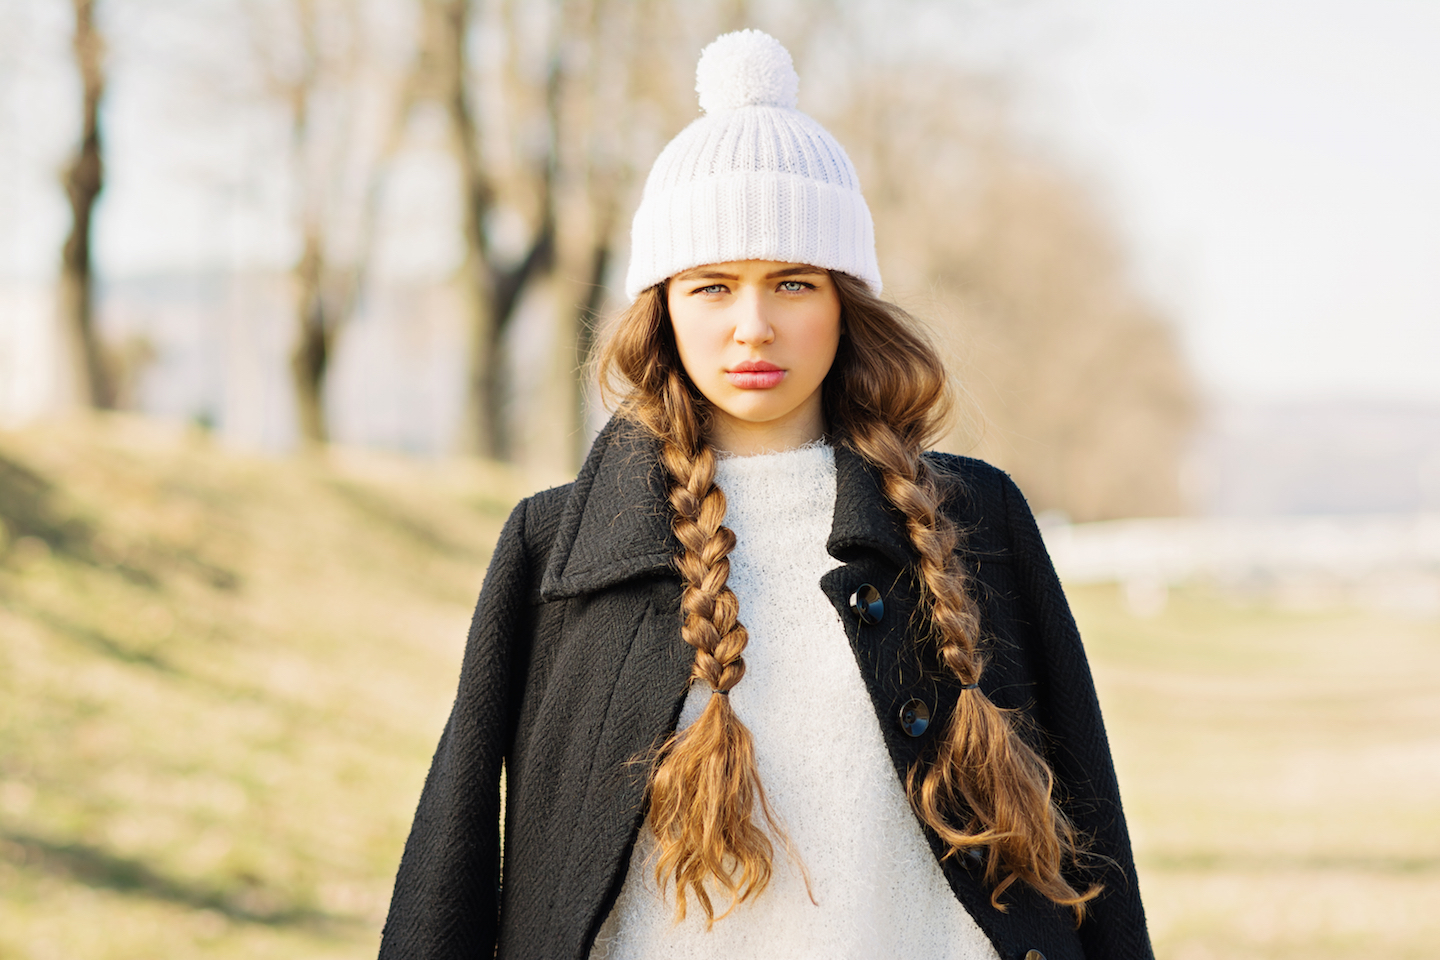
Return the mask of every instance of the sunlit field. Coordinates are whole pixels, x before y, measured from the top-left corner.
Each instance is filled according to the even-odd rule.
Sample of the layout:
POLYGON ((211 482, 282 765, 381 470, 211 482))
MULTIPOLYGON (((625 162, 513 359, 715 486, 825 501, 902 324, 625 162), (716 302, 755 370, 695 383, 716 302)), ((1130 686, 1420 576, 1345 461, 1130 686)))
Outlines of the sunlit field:
MULTIPOLYGON (((392 875, 431 751, 448 707, 471 607, 492 543, 512 501, 539 481, 475 464, 424 464, 375 455, 333 453, 323 460, 254 458, 221 451, 202 434, 109 417, 92 426, 38 427, 0 439, 0 958, 359 957, 374 955, 392 875)), ((1238 605, 1200 588, 1176 591, 1161 615, 1140 621, 1127 614, 1115 589, 1095 587, 1071 593, 1090 647, 1120 769, 1156 944, 1163 959, 1434 957, 1440 918, 1440 624, 1349 613, 1307 614, 1238 605)))
POLYGON ((121 419, 102 431, 38 429, 0 439, 0 490, 10 545, 0 572, 0 891, 0 956, 45 958, 360 957, 373 954, 398 853, 450 697, 469 615, 495 535, 520 490, 501 472, 332 455, 328 462, 252 459, 219 453, 206 439, 121 419))
POLYGON ((1235 605, 1207 590, 1180 591, 1156 619, 1136 620, 1124 614, 1117 589, 1089 588, 1070 595, 1089 646, 1117 760, 1157 954, 1172 960, 1267 958, 1431 958, 1440 934, 1440 624, 1351 613, 1306 614, 1235 605))

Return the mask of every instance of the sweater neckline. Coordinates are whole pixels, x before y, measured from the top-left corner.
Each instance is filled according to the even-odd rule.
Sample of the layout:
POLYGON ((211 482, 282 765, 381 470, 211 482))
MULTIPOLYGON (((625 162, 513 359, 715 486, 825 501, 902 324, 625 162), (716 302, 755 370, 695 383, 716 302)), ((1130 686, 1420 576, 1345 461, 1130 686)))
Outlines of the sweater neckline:
POLYGON ((718 463, 724 463, 738 461, 759 461, 768 458, 780 458, 793 455, 820 450, 828 450, 832 447, 823 437, 794 447, 787 448, 782 450, 765 450, 752 454, 738 454, 726 451, 716 451, 716 459, 718 463))

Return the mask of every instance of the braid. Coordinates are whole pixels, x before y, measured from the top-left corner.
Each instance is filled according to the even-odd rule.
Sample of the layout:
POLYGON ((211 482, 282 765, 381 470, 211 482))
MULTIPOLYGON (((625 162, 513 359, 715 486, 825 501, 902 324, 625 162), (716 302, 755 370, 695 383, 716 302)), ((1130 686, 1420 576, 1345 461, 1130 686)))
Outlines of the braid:
POLYGON ((904 513, 908 535, 919 556, 919 568, 923 601, 933 635, 941 639, 940 652, 944 665, 966 684, 977 682, 981 665, 977 662, 974 639, 979 629, 978 613, 965 590, 966 573, 954 554, 961 538, 953 523, 941 511, 937 485, 930 466, 915 451, 909 450, 895 430, 882 422, 871 422, 868 431, 852 440, 863 457, 881 467, 885 496, 904 513))
POLYGON ((707 927, 768 887, 772 873, 773 844, 756 820, 756 807, 774 835, 784 837, 769 808, 758 774, 751 734, 733 710, 728 693, 742 678, 748 633, 739 620, 739 600, 728 585, 729 555, 737 542, 732 531, 722 525, 726 510, 725 493, 714 483, 716 460, 713 449, 704 442, 690 392, 677 370, 672 370, 662 393, 672 429, 662 436, 662 461, 670 477, 669 501, 673 511, 672 528, 682 548, 675 562, 684 584, 681 597, 682 639, 696 651, 690 682, 705 681, 714 691, 696 722, 671 736, 659 749, 649 787, 649 821, 659 843, 654 875, 662 890, 675 883, 677 922, 686 916, 687 893, 693 893, 706 917, 707 927), (731 902, 718 917, 705 881, 714 880, 731 902))
POLYGON ((619 413, 646 428, 661 441, 661 461, 668 475, 673 532, 682 547, 674 562, 683 582, 681 638, 696 651, 690 682, 705 681, 714 691, 694 724, 670 736, 655 754, 647 794, 649 823, 658 841, 654 875, 662 891, 675 884, 677 922, 686 916, 688 894, 694 894, 710 925, 767 888, 772 875, 773 835, 788 851, 788 841, 769 808, 758 773, 751 734, 732 709, 729 693, 745 674, 743 655, 749 636, 738 618, 738 600, 727 584, 735 534, 723 525, 727 501, 715 481, 715 454, 705 441, 709 409, 686 379, 674 341, 662 284, 645 290, 619 319, 602 343, 594 361, 603 396, 617 396, 619 413), (729 906, 717 916, 706 881, 713 881, 730 900, 729 906), (757 809, 770 835, 757 822, 757 809))
POLYGON ((917 814, 945 843, 950 855, 976 849, 986 850, 986 880, 997 908, 1002 893, 1020 879, 1054 902, 1072 907, 1079 923, 1087 902, 1100 892, 1098 885, 1079 893, 1065 878, 1061 869, 1078 855, 1078 834, 1053 799, 1054 776, 1045 760, 1018 734, 1015 714, 997 707, 977 686, 985 664, 979 646, 980 615, 966 588, 968 576, 957 554, 961 534, 943 510, 936 474, 920 454, 947 414, 947 386, 943 368, 932 348, 912 330, 907 314, 873 296, 859 280, 833 273, 842 301, 843 346, 827 379, 827 422, 865 459, 880 469, 885 495, 905 516, 907 534, 916 552, 922 614, 941 666, 963 685, 932 762, 911 767, 906 786, 917 814))
POLYGON ((1080 920, 1085 902, 1100 892, 1097 887, 1081 894, 1062 876, 1062 863, 1077 848, 1074 828, 1052 798, 1053 776, 1047 764, 1019 734, 1010 712, 1000 709, 977 687, 985 663, 976 649, 980 615, 965 588, 967 575, 955 552, 960 536, 952 521, 940 510, 941 499, 933 470, 919 455, 919 450, 908 451, 893 427, 874 421, 852 440, 861 454, 881 468, 885 494, 905 515, 908 534, 917 553, 922 609, 941 664, 969 688, 961 691, 933 762, 925 769, 911 767, 906 788, 921 819, 939 835, 952 854, 973 849, 986 849, 986 881, 997 909, 1000 896, 1017 880, 1023 880, 1053 901, 1073 907, 1080 920), (957 825, 954 815, 964 810, 964 822, 957 825))

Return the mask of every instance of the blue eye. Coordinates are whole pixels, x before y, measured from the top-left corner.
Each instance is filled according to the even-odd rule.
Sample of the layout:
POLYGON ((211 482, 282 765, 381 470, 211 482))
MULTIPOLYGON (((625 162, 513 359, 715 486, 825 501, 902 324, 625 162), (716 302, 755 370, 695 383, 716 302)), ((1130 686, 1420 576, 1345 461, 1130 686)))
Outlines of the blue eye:
POLYGON ((699 293, 719 293, 725 291, 726 287, 722 284, 713 284, 700 288, 694 292, 699 293))
POLYGON ((799 293, 805 290, 811 288, 810 284, 795 280, 790 280, 781 282, 780 289, 785 292, 799 293))

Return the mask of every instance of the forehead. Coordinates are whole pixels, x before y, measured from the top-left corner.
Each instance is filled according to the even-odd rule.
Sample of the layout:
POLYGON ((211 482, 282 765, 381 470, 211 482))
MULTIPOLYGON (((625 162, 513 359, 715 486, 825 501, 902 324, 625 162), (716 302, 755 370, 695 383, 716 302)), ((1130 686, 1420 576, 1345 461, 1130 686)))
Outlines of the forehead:
POLYGON ((824 275, 829 272, 823 268, 807 264, 788 262, 760 260, 744 260, 702 265, 677 273, 672 279, 680 281, 691 279, 770 279, 787 276, 814 274, 824 275))

